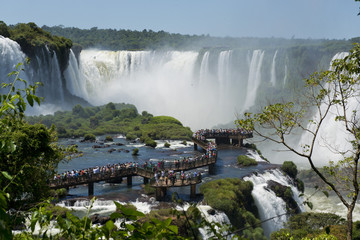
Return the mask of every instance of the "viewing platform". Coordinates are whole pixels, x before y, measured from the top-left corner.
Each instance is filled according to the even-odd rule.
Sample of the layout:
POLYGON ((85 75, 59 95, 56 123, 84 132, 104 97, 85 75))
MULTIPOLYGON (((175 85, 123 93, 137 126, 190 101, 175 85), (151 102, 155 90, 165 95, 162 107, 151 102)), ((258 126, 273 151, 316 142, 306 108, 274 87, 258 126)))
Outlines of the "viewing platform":
POLYGON ((215 166, 217 159, 217 149, 218 145, 223 146, 230 146, 241 147, 244 139, 252 137, 252 133, 239 129, 215 129, 209 130, 198 130, 193 136, 192 140, 194 144, 195 151, 199 145, 205 153, 200 156, 192 158, 184 158, 180 160, 172 160, 171 162, 165 161, 150 164, 146 163, 142 166, 134 163, 132 165, 120 164, 116 164, 99 167, 94 167, 85 169, 78 171, 69 171, 65 173, 56 175, 53 180, 48 181, 51 189, 57 189, 64 188, 68 189, 80 185, 88 185, 88 196, 94 195, 94 182, 122 183, 123 178, 127 178, 127 185, 132 187, 132 176, 138 176, 143 177, 144 184, 149 184, 156 189, 156 199, 160 201, 166 194, 167 188, 172 187, 181 187, 190 186, 190 196, 193 197, 196 195, 196 184, 201 183, 201 175, 197 176, 190 176, 186 171, 208 166, 209 174, 215 174, 215 166), (174 175, 166 180, 167 179, 159 174, 163 172, 170 173, 174 175), (187 173, 185 176, 179 177, 179 172, 187 173), (207 140, 208 139, 215 139, 215 143, 207 140), (155 173, 157 173, 157 179, 155 179, 155 173))
MULTIPOLYGON (((122 168, 96 173, 88 171, 78 176, 72 176, 60 177, 60 178, 51 180, 49 184, 51 189, 55 189, 64 188, 68 189, 80 185, 88 185, 88 195, 90 196, 94 195, 94 183, 103 181, 112 183, 116 182, 121 183, 123 178, 127 178, 127 185, 132 186, 132 176, 139 176, 144 178, 144 184, 150 183, 152 187, 156 188, 156 198, 159 200, 166 195, 166 189, 170 187, 180 187, 191 186, 191 197, 195 196, 196 192, 196 184, 201 183, 201 178, 177 179, 174 181, 168 180, 167 182, 163 179, 155 180, 155 166, 153 167, 132 167, 122 168)), ((189 161, 186 160, 180 161, 176 164, 168 164, 163 168, 158 170, 158 172, 165 171, 171 171, 175 172, 185 171, 208 166, 213 166, 216 162, 216 156, 211 158, 203 157, 199 157, 189 161)))
POLYGON ((194 149, 197 150, 197 146, 199 146, 205 150, 208 145, 208 143, 207 139, 215 139, 215 143, 219 149, 220 146, 221 147, 225 146, 230 147, 228 146, 237 147, 242 147, 243 145, 243 140, 248 138, 252 138, 253 137, 253 133, 252 132, 241 129, 206 129, 204 130, 199 130, 193 134, 192 140, 194 143, 194 149))

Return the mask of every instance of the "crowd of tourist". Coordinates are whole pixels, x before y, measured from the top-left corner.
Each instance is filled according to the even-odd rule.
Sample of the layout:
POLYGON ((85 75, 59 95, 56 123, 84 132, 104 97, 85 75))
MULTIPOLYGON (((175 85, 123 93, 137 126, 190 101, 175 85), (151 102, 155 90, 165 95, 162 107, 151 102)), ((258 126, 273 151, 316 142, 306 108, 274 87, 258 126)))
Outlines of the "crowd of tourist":
POLYGON ((107 174, 114 173, 114 172, 126 169, 130 169, 139 167, 139 163, 135 162, 128 162, 124 163, 108 164, 104 166, 98 166, 84 169, 78 170, 67 171, 61 174, 58 174, 54 175, 54 180, 62 180, 64 181, 68 179, 73 179, 81 177, 91 177, 94 175, 99 175, 101 176, 107 174))
MULTIPOLYGON (((185 157, 181 159, 167 162, 163 160, 161 161, 147 161, 141 165, 137 162, 128 162, 124 163, 108 164, 104 166, 99 166, 78 170, 67 171, 61 174, 57 174, 54 176, 54 180, 64 182, 64 181, 82 178, 91 178, 94 176, 100 176, 117 174, 121 171, 128 170, 134 170, 138 168, 144 169, 153 173, 157 185, 160 183, 168 185, 168 181, 173 184, 178 180, 183 182, 182 183, 190 181, 197 178, 201 178, 201 172, 184 173, 184 169, 194 168, 208 164, 209 160, 217 157, 217 145, 211 141, 207 142, 208 146, 205 153, 196 157, 185 157)), ((239 134, 248 134, 249 132, 239 128, 237 129, 201 129, 194 133, 193 137, 206 142, 206 137, 213 136, 221 136, 239 134)))
POLYGON ((173 171, 175 170, 163 170, 161 171, 155 172, 154 178, 157 186, 162 185, 175 185, 176 181, 181 181, 182 186, 185 183, 190 183, 194 180, 197 181, 201 181, 201 172, 193 171, 195 172, 187 172, 185 173, 184 171, 178 172, 173 171))
POLYGON ((239 128, 233 129, 225 129, 219 128, 221 129, 202 129, 195 132, 194 132, 193 136, 194 138, 205 142, 206 138, 211 137, 236 135, 240 134, 243 135, 252 134, 252 132, 244 129, 239 128))

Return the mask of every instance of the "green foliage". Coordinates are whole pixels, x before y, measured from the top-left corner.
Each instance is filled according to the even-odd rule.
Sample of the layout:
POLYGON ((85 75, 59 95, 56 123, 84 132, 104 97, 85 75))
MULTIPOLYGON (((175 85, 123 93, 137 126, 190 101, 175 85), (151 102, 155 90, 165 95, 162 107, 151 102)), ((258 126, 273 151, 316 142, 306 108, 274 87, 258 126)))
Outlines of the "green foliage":
POLYGON ((165 148, 169 148, 171 146, 170 143, 166 142, 165 141, 164 146, 165 148))
POLYGON ((17 176, 16 179, 4 179, 1 183, 0 190, 11 182, 17 187, 8 188, 7 192, 9 195, 9 203, 11 207, 23 206, 24 202, 28 203, 35 202, 48 195, 49 189, 47 182, 52 176, 56 169, 59 162, 65 158, 64 149, 56 145, 57 136, 54 127, 48 128, 41 124, 31 125, 23 120, 27 104, 31 106, 35 103, 40 104, 41 99, 36 96, 36 90, 39 84, 31 85, 27 85, 26 81, 18 77, 20 72, 24 69, 21 63, 17 65, 16 70, 8 75, 14 77, 14 81, 8 84, 2 83, 2 88, 8 91, 8 93, 0 95, 1 102, 0 113, 0 127, 1 131, 0 136, 0 169, 6 169, 7 173, 12 176, 17 176), (24 84, 24 89, 19 89, 14 86, 22 86, 19 84, 24 84))
POLYGON ((31 58, 35 57, 35 53, 36 49, 41 48, 47 48, 56 52, 56 55, 60 64, 61 71, 64 71, 67 65, 70 49, 72 46, 72 41, 63 37, 55 36, 52 35, 48 32, 38 27, 35 23, 31 22, 27 24, 23 23, 16 24, 15 26, 7 26, 2 22, 0 22, 0 35, 5 34, 5 36, 10 38, 15 41, 20 45, 23 52, 31 58))
POLYGON ((128 140, 134 140, 140 137, 144 143, 147 138, 156 139, 167 139, 174 140, 183 139, 190 140, 193 132, 187 127, 183 127, 179 121, 171 117, 153 117, 150 113, 144 112, 140 115, 132 104, 116 103, 108 103, 107 105, 96 107, 83 107, 77 104, 71 111, 61 112, 57 112, 53 115, 39 116, 33 116, 25 118, 31 123, 35 123, 40 122, 50 127, 53 123, 56 127, 59 137, 81 137, 87 134, 101 135, 110 134, 124 134, 128 140))
MULTIPOLYGON (((55 35, 62 36, 71 39, 75 43, 80 45, 85 48, 96 47, 100 45, 107 49, 116 50, 124 50, 155 49, 169 47, 172 49, 189 49, 189 45, 192 49, 196 48, 199 49, 204 47, 217 47, 221 46, 227 48, 252 48, 252 49, 269 47, 270 40, 273 47, 278 49, 284 46, 294 47, 293 51, 288 54, 298 54, 303 52, 313 54, 320 54, 325 49, 332 50, 332 54, 339 52, 344 51, 344 45, 348 50, 351 46, 351 42, 343 40, 327 40, 323 39, 319 40, 302 39, 264 38, 231 38, 213 37, 202 35, 184 35, 160 31, 156 32, 151 30, 134 31, 123 29, 116 30, 114 29, 99 29, 95 27, 90 29, 81 29, 72 27, 56 26, 51 27, 43 26, 43 29, 50 32, 55 35), (315 51, 319 45, 324 47, 320 50, 315 51)), ((307 62, 314 63, 305 58, 298 63, 306 64, 307 62)))
POLYGON ((260 224, 260 220, 257 218, 258 214, 257 209, 251 194, 253 187, 251 182, 238 179, 220 179, 205 183, 200 186, 200 192, 204 194, 204 202, 215 209, 225 212, 233 225, 237 228, 247 228, 247 231, 241 234, 249 237, 256 232, 261 232, 262 237, 257 239, 265 239, 260 224))
POLYGON ((286 228, 282 229, 271 234, 271 239, 289 239, 291 238, 295 240, 298 239, 327 239, 323 237, 327 235, 329 237, 328 239, 337 239, 333 236, 328 235, 324 232, 330 225, 331 227, 329 229, 330 233, 338 237, 344 238, 345 232, 338 233, 336 226, 338 226, 344 230, 345 220, 338 216, 334 214, 328 213, 306 213, 306 212, 290 216, 288 221, 285 225, 286 228))
POLYGON ((296 177, 298 172, 297 170, 297 166, 291 161, 284 161, 281 167, 281 170, 291 177, 291 178, 296 179, 296 177))
POLYGON ((138 148, 134 148, 132 154, 133 156, 137 156, 139 151, 139 149, 138 148))
POLYGON ((146 138, 145 141, 145 145, 150 147, 154 148, 158 145, 157 144, 154 140, 150 138, 146 138))
POLYGON ((96 136, 93 134, 86 134, 83 139, 83 141, 89 141, 93 142, 96 141, 96 136))
POLYGON ((250 166, 256 165, 258 164, 256 160, 245 155, 239 155, 237 158, 237 163, 240 165, 245 167, 250 166))
POLYGON ((353 223, 353 240, 360 240, 360 221, 357 221, 353 223))
POLYGON ((0 108, 0 168, 7 171, 1 171, 0 178, 0 239, 12 239, 11 222, 18 223, 23 221, 16 216, 11 220, 8 210, 10 208, 18 209, 19 207, 23 210, 28 208, 29 204, 36 202, 48 195, 49 189, 47 182, 52 176, 59 162, 65 158, 65 151, 73 153, 74 148, 64 148, 57 146, 56 142, 57 138, 53 127, 49 129, 40 124, 31 125, 23 120, 27 104, 31 106, 35 103, 40 104, 41 99, 36 96, 36 89, 41 84, 28 85, 26 81, 19 78, 20 71, 23 71, 23 64, 19 63, 16 67, 16 70, 7 76, 15 78, 12 82, 1 84, 2 90, 6 94, 0 94, 0 99, 1 103, 0 108))
POLYGON ((113 142, 113 138, 112 137, 108 135, 107 137, 106 135, 105 141, 108 142, 113 142))

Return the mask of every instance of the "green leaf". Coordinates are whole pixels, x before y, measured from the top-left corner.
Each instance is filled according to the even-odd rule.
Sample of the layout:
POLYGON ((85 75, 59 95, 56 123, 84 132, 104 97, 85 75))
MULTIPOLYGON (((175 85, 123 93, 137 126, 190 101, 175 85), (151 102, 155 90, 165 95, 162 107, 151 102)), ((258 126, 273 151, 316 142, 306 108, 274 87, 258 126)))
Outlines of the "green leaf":
POLYGON ((171 223, 172 219, 170 218, 166 219, 164 222, 165 226, 169 226, 171 223))
POLYGON ((3 171, 1 172, 4 177, 10 180, 11 180, 14 178, 5 171, 3 171))
POLYGON ((114 229, 115 226, 113 221, 110 220, 106 222, 105 226, 110 232, 113 228, 114 229))
POLYGON ((31 95, 27 95, 27 97, 26 97, 28 102, 31 107, 33 107, 34 101, 33 96, 31 95))
POLYGON ((178 234, 178 227, 174 225, 170 225, 169 227, 168 225, 168 229, 176 234, 178 234))
POLYGON ((329 197, 329 193, 326 191, 322 191, 327 198, 329 197))
POLYGON ((130 231, 132 232, 133 231, 136 229, 135 226, 134 226, 130 224, 126 224, 126 228, 130 231))

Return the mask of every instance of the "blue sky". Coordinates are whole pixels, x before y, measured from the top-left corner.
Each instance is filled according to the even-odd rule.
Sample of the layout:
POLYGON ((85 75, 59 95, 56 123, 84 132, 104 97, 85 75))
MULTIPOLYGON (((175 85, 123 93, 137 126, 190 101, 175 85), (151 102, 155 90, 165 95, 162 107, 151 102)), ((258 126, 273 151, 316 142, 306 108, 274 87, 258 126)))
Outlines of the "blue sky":
POLYGON ((137 30, 150 29, 156 31, 162 30, 173 33, 190 34, 208 34, 212 36, 227 37, 260 37, 307 38, 346 39, 360 36, 360 16, 356 16, 359 11, 360 3, 353 0, 101 0, 64 0, 60 1, 30 0, 20 0, 14 1, 2 0, 0 4, 0 19, 7 24, 15 24, 21 22, 35 22, 38 26, 49 25, 47 26, 62 25, 68 27, 89 28, 93 27, 104 28, 137 30))

